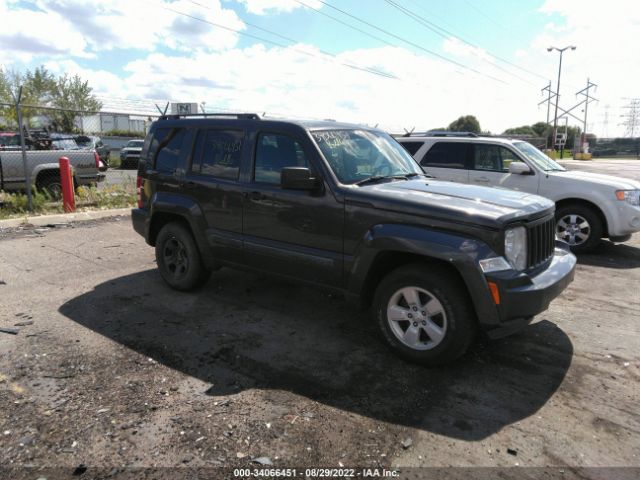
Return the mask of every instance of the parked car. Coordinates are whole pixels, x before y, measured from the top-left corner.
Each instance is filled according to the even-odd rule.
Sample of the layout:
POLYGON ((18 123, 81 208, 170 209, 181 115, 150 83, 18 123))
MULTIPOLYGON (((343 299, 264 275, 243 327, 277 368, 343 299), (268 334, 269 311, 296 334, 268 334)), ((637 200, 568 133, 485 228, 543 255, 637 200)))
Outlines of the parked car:
POLYGON ((110 157, 110 148, 106 145, 104 143, 101 138, 96 136, 79 135, 74 138, 79 148, 89 150, 95 150, 98 154, 104 165, 104 170, 108 169, 110 157))
POLYGON ((120 152, 121 168, 129 166, 137 167, 140 156, 144 142, 145 141, 136 139, 128 141, 126 145, 122 148, 120 152))
POLYGON ((51 150, 79 150, 81 149, 76 142, 75 138, 72 136, 67 134, 53 133, 49 135, 51 142, 51 150))
POLYGON ((21 150, 20 139, 20 134, 16 132, 0 132, 0 150, 8 151, 15 150, 21 150))
POLYGON ((575 253, 584 253, 592 251, 604 237, 616 242, 627 241, 634 232, 640 231, 640 182, 620 177, 568 170, 525 141, 463 134, 439 134, 433 135, 402 137, 396 138, 420 164, 425 172, 437 178, 456 182, 505 188, 537 194, 553 200, 556 205, 556 233, 559 238, 567 242, 575 253))
POLYGON ((573 279, 576 260, 564 243, 555 240, 554 202, 532 194, 444 182, 427 177, 408 153, 392 137, 379 130, 340 123, 263 120, 253 114, 241 114, 219 118, 164 118, 152 124, 141 155, 138 173, 138 207, 132 211, 133 228, 154 248, 160 275, 171 288, 189 291, 205 284, 212 271, 224 266, 262 271, 338 291, 372 309, 373 318, 387 344, 405 359, 428 364, 448 362, 464 353, 479 328, 492 338, 512 333, 530 323, 573 279))
MULTIPOLYGON (((100 172, 102 162, 95 151, 67 150, 30 150, 26 152, 27 158, 27 167, 30 174, 31 184, 37 188, 48 192, 53 198, 59 198, 61 194, 61 183, 58 159, 62 156, 68 157, 73 168, 74 180, 74 185, 90 185, 104 180, 105 174, 100 172)), ((24 171, 22 151, 0 151, 0 190, 9 191, 24 191, 26 186, 26 179, 24 171)))

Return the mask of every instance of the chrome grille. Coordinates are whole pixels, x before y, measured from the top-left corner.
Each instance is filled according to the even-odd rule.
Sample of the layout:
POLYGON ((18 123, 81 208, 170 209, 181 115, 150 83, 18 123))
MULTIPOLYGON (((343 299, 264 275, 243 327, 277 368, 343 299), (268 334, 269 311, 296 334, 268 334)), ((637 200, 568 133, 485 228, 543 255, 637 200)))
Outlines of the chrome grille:
POLYGON ((545 262, 553 255, 555 247, 555 218, 538 223, 527 228, 528 268, 537 266, 545 262))

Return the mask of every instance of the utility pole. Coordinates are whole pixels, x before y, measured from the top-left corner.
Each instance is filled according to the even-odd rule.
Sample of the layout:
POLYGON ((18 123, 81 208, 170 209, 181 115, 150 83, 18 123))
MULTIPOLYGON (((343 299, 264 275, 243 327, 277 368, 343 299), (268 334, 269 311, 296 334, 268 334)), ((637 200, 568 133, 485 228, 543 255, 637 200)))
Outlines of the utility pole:
POLYGON ((588 106, 590 102, 598 100, 590 96, 590 89, 592 88, 597 89, 597 85, 591 82, 588 77, 587 82, 587 86, 583 89, 576 93, 576 95, 582 95, 586 97, 584 101, 584 114, 583 131, 581 137, 581 142, 580 149, 581 153, 586 153, 584 150, 584 146, 586 142, 588 106))
POLYGON ((13 92, 12 93, 15 106, 18 124, 20 141, 22 154, 23 168, 25 180, 25 185, 28 202, 28 209, 31 213, 33 210, 33 202, 31 188, 31 172, 28 167, 27 155, 26 153, 25 136, 26 130, 23 124, 22 109, 22 104, 21 106, 23 89, 21 85, 18 90, 17 95, 13 92))
MULTIPOLYGON (((551 80, 548 85, 541 89, 541 93, 548 92, 548 98, 538 103, 538 106, 546 102, 547 106, 546 124, 548 125, 550 121, 550 113, 551 99, 556 97, 556 93, 551 90, 551 80)), ((545 148, 548 149, 548 136, 545 136, 545 148)))
POLYGON ((575 50, 576 46, 571 45, 563 48, 552 47, 554 46, 548 47, 547 51, 552 52, 550 51, 556 50, 560 53, 557 84, 556 94, 555 111, 554 119, 553 138, 553 143, 552 147, 554 150, 556 146, 557 134, 558 108, 560 93, 560 85, 563 53, 568 49, 575 50))
POLYGON ((636 133, 636 129, 640 128, 640 98, 630 98, 628 104, 622 107, 626 112, 620 116, 625 119, 620 125, 626 126, 625 136, 631 137, 635 137, 636 133))

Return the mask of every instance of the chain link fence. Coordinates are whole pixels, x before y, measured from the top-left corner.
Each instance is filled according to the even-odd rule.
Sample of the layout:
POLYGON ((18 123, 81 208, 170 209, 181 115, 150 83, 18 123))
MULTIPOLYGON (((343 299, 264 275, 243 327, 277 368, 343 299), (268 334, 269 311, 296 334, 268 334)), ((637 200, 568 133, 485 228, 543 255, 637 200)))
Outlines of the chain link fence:
POLYGON ((158 118, 158 114, 147 114, 139 112, 104 112, 63 109, 40 105, 0 103, 0 218, 29 211, 46 212, 62 211, 60 173, 57 160, 63 155, 71 158, 77 207, 110 207, 127 206, 135 203, 135 177, 126 173, 109 175, 108 171, 123 167, 136 168, 141 144, 152 122, 158 118), (112 175, 116 180, 110 181, 112 175))

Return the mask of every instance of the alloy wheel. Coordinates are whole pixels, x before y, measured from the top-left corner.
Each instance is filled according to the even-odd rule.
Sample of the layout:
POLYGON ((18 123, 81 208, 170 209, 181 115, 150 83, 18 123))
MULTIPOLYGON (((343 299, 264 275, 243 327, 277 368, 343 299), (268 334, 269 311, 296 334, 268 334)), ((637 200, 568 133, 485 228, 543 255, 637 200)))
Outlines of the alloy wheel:
POLYGON ((389 300, 387 308, 387 320, 391 330, 398 339, 409 348, 416 350, 431 350, 441 343, 445 336, 447 328, 447 316, 443 305, 430 291, 414 286, 407 286, 396 291, 389 300))
POLYGON ((175 237, 171 237, 165 244, 163 253, 164 255, 164 262, 169 272, 176 278, 182 277, 188 272, 189 262, 187 251, 183 243, 175 237))
POLYGON ((586 242, 591 234, 591 227, 588 221, 582 216, 575 214, 570 214, 564 216, 558 220, 556 230, 556 237, 566 242, 571 246, 577 246, 586 242))

